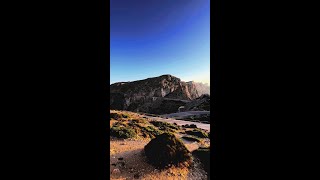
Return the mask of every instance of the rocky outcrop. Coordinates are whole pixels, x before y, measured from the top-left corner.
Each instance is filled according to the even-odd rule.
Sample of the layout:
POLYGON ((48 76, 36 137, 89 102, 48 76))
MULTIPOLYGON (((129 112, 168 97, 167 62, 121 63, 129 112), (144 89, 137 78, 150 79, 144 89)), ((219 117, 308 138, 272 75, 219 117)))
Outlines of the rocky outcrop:
POLYGON ((183 105, 188 101, 190 101, 199 97, 198 92, 194 83, 187 83, 182 81, 178 78, 171 75, 163 75, 161 76, 137 81, 129 82, 121 82, 110 85, 110 103, 111 109, 148 112, 153 112, 159 114, 176 112, 179 107, 183 105))
POLYGON ((185 104, 184 112, 185 111, 210 111, 210 95, 206 94, 204 94, 190 102, 185 104))
POLYGON ((199 82, 187 82, 189 83, 193 83, 195 87, 196 90, 197 88, 197 91, 200 96, 204 94, 209 94, 210 96, 210 86, 207 84, 206 84, 199 82))

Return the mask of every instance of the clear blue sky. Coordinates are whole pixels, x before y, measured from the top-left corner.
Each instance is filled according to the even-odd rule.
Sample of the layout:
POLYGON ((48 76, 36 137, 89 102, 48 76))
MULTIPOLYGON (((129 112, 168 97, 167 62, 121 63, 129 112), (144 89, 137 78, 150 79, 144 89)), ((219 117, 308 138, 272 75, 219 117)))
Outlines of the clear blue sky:
POLYGON ((170 74, 180 78, 185 81, 191 80, 208 83, 210 83, 210 0, 111 0, 110 5, 110 62, 111 73, 110 78, 111 83, 123 81, 133 81, 158 76, 165 74, 170 74))

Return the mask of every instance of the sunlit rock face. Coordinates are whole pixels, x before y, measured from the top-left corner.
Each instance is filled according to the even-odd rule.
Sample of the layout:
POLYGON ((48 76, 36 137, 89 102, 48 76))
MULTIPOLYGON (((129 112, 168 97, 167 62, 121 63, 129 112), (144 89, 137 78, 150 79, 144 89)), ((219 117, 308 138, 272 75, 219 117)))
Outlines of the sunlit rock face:
POLYGON ((177 112, 179 107, 185 105, 189 101, 193 100, 199 97, 200 95, 197 90, 195 82, 189 82, 187 83, 182 81, 178 78, 171 75, 163 75, 161 76, 137 81, 129 82, 121 82, 110 85, 110 103, 111 109, 127 110, 134 111, 147 112, 151 113, 156 111, 157 114, 177 112))
POLYGON ((193 81, 187 83, 193 83, 194 86, 200 96, 204 94, 209 94, 210 96, 210 86, 207 84, 206 84, 199 82, 191 82, 193 81))

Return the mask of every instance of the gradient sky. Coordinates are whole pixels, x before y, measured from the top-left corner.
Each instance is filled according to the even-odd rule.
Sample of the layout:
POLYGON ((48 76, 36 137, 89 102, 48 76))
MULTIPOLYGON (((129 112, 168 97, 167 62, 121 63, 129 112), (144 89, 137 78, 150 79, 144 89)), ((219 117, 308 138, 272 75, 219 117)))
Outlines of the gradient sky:
POLYGON ((110 0, 110 14, 110 65, 111 69, 110 80, 111 83, 144 79, 159 76, 165 74, 170 74, 179 78, 184 81, 195 81, 199 82, 210 83, 210 0, 110 0))

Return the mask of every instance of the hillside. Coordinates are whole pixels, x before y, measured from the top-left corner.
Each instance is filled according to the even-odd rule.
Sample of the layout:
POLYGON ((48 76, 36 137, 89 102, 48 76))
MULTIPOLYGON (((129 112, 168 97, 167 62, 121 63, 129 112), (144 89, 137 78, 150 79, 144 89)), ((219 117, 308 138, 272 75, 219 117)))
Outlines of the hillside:
POLYGON ((178 78, 171 75, 162 75, 162 76, 150 78, 142 80, 130 82, 123 82, 115 83, 110 85, 110 103, 111 109, 124 110, 145 112, 158 113, 156 114, 169 113, 176 112, 179 107, 184 105, 188 102, 197 98, 200 96, 198 92, 194 83, 187 83, 182 81, 178 78))

